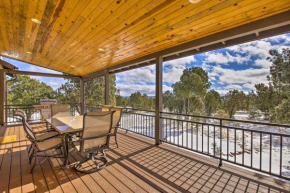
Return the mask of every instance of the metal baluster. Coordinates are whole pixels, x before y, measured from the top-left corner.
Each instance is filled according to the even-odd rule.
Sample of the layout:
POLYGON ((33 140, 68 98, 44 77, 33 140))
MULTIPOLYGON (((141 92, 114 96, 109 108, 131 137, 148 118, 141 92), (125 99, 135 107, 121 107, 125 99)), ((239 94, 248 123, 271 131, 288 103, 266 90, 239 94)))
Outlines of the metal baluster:
POLYGON ((271 171, 272 167, 271 169, 272 159, 272 135, 270 134, 269 138, 270 136, 270 150, 269 163, 269 172, 272 173, 272 169, 271 171))
POLYGON ((184 140, 183 134, 184 134, 183 121, 181 121, 182 127, 182 148, 184 145, 184 141, 183 138, 184 140))
POLYGON ((174 120, 174 144, 176 144, 176 120, 174 120))
POLYGON ((254 155, 253 146, 253 131, 251 131, 251 167, 253 167, 253 153, 254 155))
POLYGON ((244 158, 245 152, 244 151, 245 147, 244 142, 244 130, 242 130, 242 148, 243 146, 242 153, 242 165, 244 165, 244 158))
POLYGON ((227 128, 227 160, 229 160, 229 128, 227 128))
POLYGON ((214 127, 214 145, 213 143, 214 146, 213 148, 214 158, 215 156, 216 145, 215 138, 215 125, 214 127))
POLYGON ((168 119, 165 119, 166 123, 166 130, 165 139, 167 142, 167 138, 168 128, 168 119))
POLYGON ((144 121, 143 116, 142 114, 141 116, 141 120, 142 130, 141 131, 143 135, 145 135, 144 130, 144 124, 143 119, 144 121))
POLYGON ((188 122, 186 122, 186 146, 188 149, 188 122))
POLYGON ((145 118, 146 122, 146 136, 148 136, 148 116, 146 114, 145 116, 146 120, 145 118))
POLYGON ((235 153, 234 160, 235 164, 236 162, 236 129, 233 131, 235 131, 234 136, 234 155, 235 153))
POLYGON ((219 166, 222 166, 222 121, 220 118, 220 159, 219 166))
POLYGON ((196 151, 198 151, 198 124, 196 124, 196 151))
POLYGON ((280 136, 280 169, 279 173, 281 177, 282 175, 282 160, 283 154, 282 154, 283 140, 282 142, 283 139, 281 134, 280 136))
POLYGON ((172 143, 172 134, 171 136, 172 132, 172 120, 170 119, 169 118, 170 122, 170 136, 169 140, 170 138, 170 143, 172 143))
POLYGON ((193 123, 191 123, 191 131, 192 129, 191 136, 191 149, 193 149, 193 123))
POLYGON ((209 149, 209 139, 210 135, 209 130, 209 124, 208 127, 208 133, 207 146, 207 150, 208 154, 210 154, 209 149))
POLYGON ((204 138, 203 134, 204 124, 202 124, 202 139, 201 137, 202 143, 202 154, 203 152, 203 145, 204 147, 203 140, 203 136, 204 138))
POLYGON ((132 111, 132 117, 133 117, 132 121, 132 125, 133 127, 132 128, 135 133, 136 128, 135 127, 135 115, 132 111))
POLYGON ((178 134, 178 139, 177 137, 178 141, 177 139, 178 145, 180 145, 179 142, 179 133, 180 135, 179 130, 179 121, 177 121, 178 134))
POLYGON ((140 115, 136 114, 136 121, 137 129, 137 133, 143 134, 140 132, 139 120, 140 116, 140 115))
POLYGON ((153 131, 152 124, 153 126, 152 118, 150 115, 149 120, 149 129, 150 127, 149 132, 149 134, 150 138, 153 132, 152 129, 153 131))
POLYGON ((260 133, 260 172, 262 169, 262 133, 260 133))

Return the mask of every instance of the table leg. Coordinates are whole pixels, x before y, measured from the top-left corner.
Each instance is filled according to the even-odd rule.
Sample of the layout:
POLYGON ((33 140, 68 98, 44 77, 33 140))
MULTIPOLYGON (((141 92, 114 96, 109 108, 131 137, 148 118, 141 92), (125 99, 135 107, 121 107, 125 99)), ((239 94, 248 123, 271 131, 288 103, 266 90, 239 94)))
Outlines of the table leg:
POLYGON ((63 164, 62 168, 65 169, 69 168, 69 160, 68 155, 69 153, 68 140, 67 134, 63 134, 62 137, 63 147, 65 160, 64 158, 64 166, 63 164))

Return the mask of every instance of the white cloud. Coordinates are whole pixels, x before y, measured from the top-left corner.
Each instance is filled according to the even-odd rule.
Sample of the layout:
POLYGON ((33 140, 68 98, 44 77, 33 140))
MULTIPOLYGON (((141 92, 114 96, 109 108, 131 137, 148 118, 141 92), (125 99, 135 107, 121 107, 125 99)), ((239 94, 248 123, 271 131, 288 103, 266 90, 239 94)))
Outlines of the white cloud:
POLYGON ((255 85, 254 83, 248 83, 241 85, 245 88, 251 89, 252 90, 256 90, 255 85))
POLYGON ((221 95, 223 96, 224 95, 228 93, 228 90, 219 89, 215 89, 215 91, 216 91, 221 95))
POLYGON ((253 56, 257 56, 261 58, 265 58, 269 56, 269 50, 275 48, 275 46, 271 45, 271 43, 267 41, 263 40, 260 40, 256 41, 248 43, 237 45, 227 48, 228 49, 236 53, 245 54, 253 56))
POLYGON ((135 69, 128 71, 122 72, 117 74, 116 79, 118 81, 122 82, 122 84, 128 84, 126 85, 133 84, 140 84, 144 85, 155 82, 155 65, 153 65, 149 66, 135 69))
POLYGON ((257 66, 264 68, 265 68, 269 69, 272 64, 269 60, 265 59, 257 59, 256 61, 255 59, 254 65, 257 66))
POLYGON ((254 83, 265 83, 267 82, 267 78, 265 77, 269 74, 269 70, 267 69, 255 69, 251 68, 243 70, 239 70, 227 69, 223 68, 220 66, 214 66, 212 70, 216 74, 219 81, 219 83, 234 84, 254 83))
POLYGON ((189 64, 196 61, 194 57, 195 56, 188 56, 190 57, 186 57, 174 60, 167 62, 164 63, 165 71, 164 69, 163 76, 163 81, 169 84, 172 84, 178 81, 179 81, 184 69, 186 69, 186 64, 189 64))
POLYGON ((242 64, 250 60, 250 56, 248 56, 244 57, 238 54, 234 55, 236 56, 229 54, 231 53, 225 52, 225 54, 218 52, 209 52, 204 55, 206 56, 205 61, 207 63, 211 63, 227 65, 234 62, 240 64, 242 64))
POLYGON ((155 85, 146 85, 130 84, 117 84, 117 87, 120 91, 120 95, 123 96, 130 96, 132 93, 140 91, 143 95, 145 93, 150 96, 154 96, 155 94, 155 85))
MULTIPOLYGON (((258 83, 268 83, 266 76, 269 74, 269 68, 272 64, 266 58, 270 56, 268 51, 271 49, 276 49, 280 51, 284 48, 289 47, 290 39, 290 35, 284 35, 256 41, 234 46, 217 51, 200 54, 205 59, 200 63, 202 68, 208 71, 210 81, 222 88, 217 88, 217 91, 222 94, 226 94, 230 90, 236 89, 245 91, 246 93, 248 89, 255 90, 254 85, 258 83), (242 67, 242 70, 233 69, 232 64, 245 64, 249 65, 246 67, 242 67), (227 65, 227 68, 223 68, 223 65, 227 65)), ((145 67, 126 72, 120 73, 117 74, 117 86, 120 90, 121 94, 127 96, 134 92, 140 91, 142 94, 146 93, 149 95, 155 95, 155 65, 145 67)), ((164 85, 163 86, 163 91, 169 90, 172 91, 171 87, 166 85, 170 85, 180 80, 182 74, 187 65, 197 61, 193 56, 192 56, 170 61, 164 63, 163 76, 164 85)))
POLYGON ((290 43, 290 36, 287 34, 282 34, 284 35, 280 35, 264 39, 266 41, 271 41, 276 43, 280 43, 283 42, 281 43, 286 44, 290 43))
POLYGON ((242 86, 233 84, 230 84, 224 87, 226 90, 236 90, 234 89, 238 90, 242 90, 242 86))
POLYGON ((60 72, 49 69, 37 66, 31 65, 29 65, 27 69, 24 70, 26 71, 37 72, 44 73, 59 74, 63 74, 60 72))
MULTIPOLYGON (((117 88, 120 90, 120 94, 124 96, 129 96, 133 93, 139 91, 139 92, 148 94, 150 96, 155 96, 155 76, 156 72, 155 65, 145 67, 139 68, 124 72, 118 73, 116 77, 117 83, 117 88)), ((195 61, 195 59, 192 55, 188 57, 186 57, 166 62, 164 63, 163 80, 165 83, 172 84, 179 81, 181 75, 182 75, 183 71, 186 67, 186 64, 190 64, 190 63, 195 61)), ((163 92, 168 90, 172 92, 172 88, 169 86, 163 85, 163 92)))
POLYGON ((65 83, 66 80, 62 78, 49 77, 35 76, 31 76, 29 77, 34 78, 40 81, 41 82, 43 82, 50 86, 54 89, 56 89, 60 87, 63 83, 65 83))
MULTIPOLYGON (((146 85, 130 84, 131 85, 123 84, 117 84, 117 87, 120 91, 120 95, 123 96, 130 96, 132 93, 139 92, 142 94, 146 93, 149 96, 155 96, 155 85, 146 85)), ((172 88, 165 85, 163 85, 163 92, 170 91, 171 93, 173 89, 172 88)))

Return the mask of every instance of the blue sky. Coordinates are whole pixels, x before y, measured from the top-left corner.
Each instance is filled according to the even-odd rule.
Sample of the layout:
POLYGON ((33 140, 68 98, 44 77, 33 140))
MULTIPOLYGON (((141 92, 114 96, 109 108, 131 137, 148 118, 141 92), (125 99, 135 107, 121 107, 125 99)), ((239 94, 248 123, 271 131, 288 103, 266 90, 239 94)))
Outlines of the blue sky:
MULTIPOLYGON (((26 71, 41 72, 46 73, 63 74, 60 72, 56 71, 45 68, 44 68, 26 63, 22 62, 7 58, 3 57, 5 58, 2 59, 16 66, 22 71, 26 71)), ((37 79, 42 82, 44 82, 49 85, 53 87, 55 89, 59 88, 61 85, 61 84, 65 82, 65 79, 61 78, 42 77, 38 76, 30 76, 33 78, 37 79)))
MULTIPOLYGON (((267 83, 267 79, 266 76, 269 75, 269 68, 271 64, 266 58, 269 56, 269 49, 276 49, 280 51, 284 48, 290 48, 290 33, 282 35, 229 47, 209 52, 183 58, 164 63, 163 68, 163 91, 172 91, 171 85, 178 81, 184 69, 196 66, 204 68, 208 72, 210 80, 212 84, 211 88, 216 90, 222 95, 226 93, 230 90, 236 89, 248 92, 254 89, 254 85, 258 83, 267 83)), ((131 93, 139 91, 142 93, 146 93, 150 96, 155 96, 155 65, 144 67, 116 74, 117 82, 117 87, 120 91, 121 95, 125 96, 129 96, 131 93)), ((51 73, 60 73, 58 72, 17 61, 6 58, 3 59, 17 66, 21 70, 35 71, 51 73)), ((50 85, 55 89, 59 87, 65 80, 60 78, 34 77, 35 78, 50 85)))
MULTIPOLYGON (((196 66, 201 67, 207 71, 212 84, 211 89, 215 89, 222 95, 233 89, 242 90, 247 93, 252 90, 255 90, 254 85, 258 83, 268 83, 266 76, 269 75, 269 68, 272 64, 265 58, 269 57, 269 49, 276 49, 280 51, 284 48, 290 48, 290 33, 282 35, 260 40, 221 49, 179 59, 164 63, 163 68, 163 91, 167 90, 172 91, 171 85, 180 79, 181 76, 184 69, 196 66)), ((155 95, 155 65, 120 73, 117 76, 117 86, 120 90, 122 95, 127 96, 134 92, 139 91, 142 93, 146 93, 151 96, 155 95)))

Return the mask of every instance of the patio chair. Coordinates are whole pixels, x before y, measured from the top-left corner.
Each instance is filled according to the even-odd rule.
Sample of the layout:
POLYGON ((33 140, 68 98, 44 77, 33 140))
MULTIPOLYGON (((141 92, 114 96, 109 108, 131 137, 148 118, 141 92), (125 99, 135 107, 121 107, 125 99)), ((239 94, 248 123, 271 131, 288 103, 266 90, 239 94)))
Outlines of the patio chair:
POLYGON ((62 117, 66 117, 71 116, 70 105, 68 104, 52 104, 51 107, 51 118, 62 117))
MULTIPOLYGON (((57 131, 53 130, 48 131, 46 130, 39 131, 38 128, 39 127, 34 127, 34 128, 30 125, 31 132, 32 132, 36 135, 37 139, 45 139, 57 136, 58 135, 60 134, 57 131)), ((21 109, 17 109, 14 114, 14 116, 20 116, 18 117, 22 118, 22 123, 24 124, 23 120, 24 121, 28 123, 26 124, 29 124, 27 121, 27 117, 26 113, 22 110, 21 109)))
POLYGON ((109 148, 109 139, 111 135, 112 122, 113 114, 115 112, 108 111, 106 112, 92 112, 84 114, 83 125, 83 131, 79 140, 74 142, 73 141, 73 145, 81 156, 84 159, 78 162, 74 165, 74 169, 79 172, 86 173, 91 173, 103 169, 108 163, 106 158, 106 154, 104 150, 109 148), (95 164, 95 167, 89 170, 85 170, 85 168, 82 168, 82 164, 90 160, 95 164), (98 154, 100 151, 101 155, 99 157, 98 154))
POLYGON ((115 113, 113 115, 113 120, 111 132, 113 137, 114 136, 115 137, 115 141, 118 149, 119 145, 118 147, 117 136, 117 131, 120 125, 121 115, 122 117, 122 111, 123 107, 113 106, 115 107, 111 107, 110 109, 111 111, 115 111, 115 113))
POLYGON ((61 158, 63 158, 63 156, 49 155, 46 154, 46 152, 50 150, 54 150, 61 149, 63 143, 62 142, 62 138, 57 136, 52 137, 48 138, 40 138, 32 132, 32 128, 31 127, 26 120, 22 113, 18 111, 19 112, 16 111, 15 115, 18 116, 22 117, 23 127, 27 137, 31 143, 32 154, 29 156, 29 160, 30 164, 31 162, 34 157, 34 161, 31 168, 31 173, 32 173, 36 165, 36 160, 38 160, 38 157, 46 157, 45 159, 38 163, 41 164, 47 159, 50 157, 61 158), (43 154, 39 155, 38 153, 45 153, 43 154))
MULTIPOLYGON (((53 130, 49 131, 45 130, 41 131, 35 131, 27 121, 26 117, 27 117, 25 112, 23 110, 19 109, 17 109, 14 114, 14 116, 19 116, 22 120, 23 128, 25 124, 29 125, 28 129, 34 134, 37 140, 43 140, 52 138, 56 137, 60 135, 58 132, 53 130)), ((28 151, 28 153, 29 155, 32 148, 32 145, 31 145, 28 151)))
POLYGON ((102 108, 101 112, 102 110, 102 112, 106 111, 110 111, 110 108, 114 106, 110 105, 103 105, 102 108))

